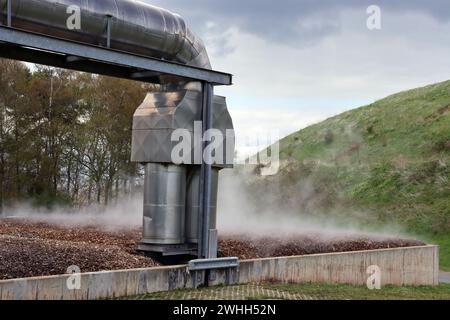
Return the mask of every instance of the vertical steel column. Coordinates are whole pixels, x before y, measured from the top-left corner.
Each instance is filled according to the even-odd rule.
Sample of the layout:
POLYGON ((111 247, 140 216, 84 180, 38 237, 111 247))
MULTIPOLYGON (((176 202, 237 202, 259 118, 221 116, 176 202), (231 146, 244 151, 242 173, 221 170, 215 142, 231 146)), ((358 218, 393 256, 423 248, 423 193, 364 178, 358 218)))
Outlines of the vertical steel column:
POLYGON ((12 27, 12 3, 11 1, 13 0, 7 0, 7 25, 8 27, 12 27))
POLYGON ((106 32, 107 42, 107 48, 110 48, 111 46, 111 22, 112 16, 110 15, 108 15, 106 16, 107 20, 106 32))
MULTIPOLYGON (((200 182, 200 201, 199 226, 202 228, 199 228, 199 239, 198 258, 215 258, 215 253, 210 250, 210 247, 217 247, 217 244, 210 243, 210 211, 212 194, 212 185, 211 178, 212 174, 211 155, 203 153, 207 144, 203 141, 202 146, 202 160, 200 182)), ((212 83, 202 82, 203 103, 202 107, 203 123, 203 136, 205 137, 206 132, 213 127, 213 110, 212 106, 213 102, 213 93, 214 89, 212 83)))

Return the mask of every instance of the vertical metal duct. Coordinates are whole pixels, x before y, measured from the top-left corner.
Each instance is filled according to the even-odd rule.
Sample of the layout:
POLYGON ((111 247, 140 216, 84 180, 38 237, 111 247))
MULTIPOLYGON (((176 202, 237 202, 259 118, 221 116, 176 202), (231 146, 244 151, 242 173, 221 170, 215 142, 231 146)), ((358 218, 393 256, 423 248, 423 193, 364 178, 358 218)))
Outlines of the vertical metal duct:
MULTIPOLYGON (((174 165, 172 157, 172 151, 180 141, 172 141, 172 134, 178 129, 184 129, 190 136, 192 142, 197 138, 201 140, 202 132, 196 132, 195 121, 202 122, 202 93, 194 90, 179 90, 181 91, 149 93, 134 115, 132 146, 132 161, 145 164, 146 170, 144 198, 144 227, 143 238, 139 248, 144 251, 159 252, 167 255, 184 254, 195 254, 200 240, 204 238, 203 230, 199 227, 201 219, 200 187, 201 165, 195 161, 196 148, 203 143, 191 143, 190 158, 182 164, 174 165)), ((234 143, 234 136, 227 136, 227 129, 233 129, 233 124, 224 97, 215 96, 213 100, 214 113, 212 127, 221 132, 224 138, 224 151, 223 160, 227 159, 227 151, 234 155, 234 150, 225 150, 226 141, 234 143)), ((213 164, 211 172, 211 201, 209 207, 209 213, 208 230, 216 230, 217 201, 219 170, 234 165, 226 162, 213 164)))
POLYGON ((149 163, 145 165, 144 204, 143 233, 142 243, 159 244, 183 244, 185 241, 185 216, 186 194, 186 167, 166 164, 149 163))

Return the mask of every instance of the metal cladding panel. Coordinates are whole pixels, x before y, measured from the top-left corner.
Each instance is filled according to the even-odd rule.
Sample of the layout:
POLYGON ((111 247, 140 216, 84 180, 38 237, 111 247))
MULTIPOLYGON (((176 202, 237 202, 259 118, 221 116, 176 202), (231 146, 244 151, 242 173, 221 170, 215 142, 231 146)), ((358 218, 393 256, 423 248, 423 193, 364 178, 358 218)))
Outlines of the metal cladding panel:
POLYGON ((185 240, 185 214, 186 192, 186 168, 182 166, 157 164, 146 164, 146 169, 144 189, 144 196, 143 243, 162 244, 182 244, 185 240))
POLYGON ((232 119, 227 107, 226 98, 222 96, 214 96, 213 113, 213 127, 225 133, 227 129, 232 129, 234 128, 232 119))
MULTIPOLYGON (((96 45, 106 45, 106 34, 108 20, 110 21, 111 33, 111 48, 124 51, 168 60, 211 70, 210 62, 204 44, 188 27, 182 17, 161 8, 156 7, 140 1, 130 0, 12 0, 12 26, 16 28, 60 38, 88 43, 96 45), (71 14, 67 13, 69 6, 76 6, 80 8, 81 20, 81 29, 70 30, 67 25, 67 21, 71 14)), ((6 0, 0 0, 0 16, 5 22, 6 12, 6 0)))
POLYGON ((219 145, 219 150, 223 150, 223 154, 222 156, 225 162, 225 165, 215 164, 213 162, 213 166, 218 166, 226 168, 233 168, 233 163, 235 151, 235 138, 234 127, 233 122, 231 116, 227 107, 226 98, 221 96, 214 96, 213 113, 213 128, 219 130, 223 134, 224 139, 219 145), (228 143, 231 147, 227 148, 228 143))
MULTIPOLYGON (((196 148, 195 142, 201 139, 201 132, 195 132, 195 127, 194 122, 202 120, 202 106, 201 93, 193 90, 184 90, 175 92, 167 92, 149 93, 141 105, 134 113, 132 147, 132 162, 146 163, 150 162, 157 163, 172 163, 172 150, 180 142, 172 141, 172 133, 178 129, 185 129, 191 134, 192 148, 191 153, 192 157, 190 163, 184 164, 200 164, 194 162, 194 152, 196 148), (194 132, 198 135, 194 137, 194 132)), ((223 160, 227 160, 226 142, 231 143, 232 147, 230 154, 231 163, 216 163, 212 166, 219 167, 233 167, 232 162, 234 154, 234 134, 226 129, 233 129, 232 120, 227 108, 226 102, 224 97, 215 96, 213 105, 214 115, 213 127, 221 132, 225 139, 225 146, 221 141, 218 145, 224 151, 223 160)))
POLYGON ((132 140, 132 161, 135 162, 145 163, 149 162, 160 163, 172 163, 171 158, 171 153, 175 144, 175 143, 171 141, 172 129, 163 129, 159 130, 143 130, 133 131, 132 140))
POLYGON ((173 163, 171 153, 177 143, 171 140, 172 134, 175 130, 180 128, 188 130, 190 132, 194 132, 194 121, 201 121, 201 103, 199 99, 199 95, 191 91, 181 91, 179 92, 167 92, 149 93, 140 107, 136 110, 133 123, 132 144, 132 161, 144 163, 152 162, 157 163, 173 163))
POLYGON ((200 97, 197 93, 190 91, 181 91, 179 92, 167 92, 149 93, 146 97, 143 103, 139 106, 134 115, 133 130, 175 129, 182 128, 192 131, 194 130, 194 121, 201 121, 201 102, 200 97))

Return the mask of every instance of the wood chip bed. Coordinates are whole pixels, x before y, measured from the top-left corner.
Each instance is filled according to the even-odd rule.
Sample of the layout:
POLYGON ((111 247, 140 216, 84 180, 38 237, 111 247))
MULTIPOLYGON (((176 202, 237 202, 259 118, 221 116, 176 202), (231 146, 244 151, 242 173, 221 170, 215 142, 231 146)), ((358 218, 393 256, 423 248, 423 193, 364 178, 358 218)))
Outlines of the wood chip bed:
MULTIPOLYGON (((68 267, 74 265, 79 266, 82 272, 151 267, 161 265, 158 261, 135 250, 142 234, 139 229, 126 229, 110 231, 105 231, 98 227, 91 226, 77 227, 62 226, 22 219, 2 219, 0 223, 0 279, 7 279, 62 274, 66 273, 68 267)), ((274 236, 223 235, 220 240, 220 256, 236 256, 243 259, 325 253, 415 246, 425 244, 415 240, 389 238, 353 236, 325 237, 318 234, 310 235, 292 235, 280 237, 274 236)))

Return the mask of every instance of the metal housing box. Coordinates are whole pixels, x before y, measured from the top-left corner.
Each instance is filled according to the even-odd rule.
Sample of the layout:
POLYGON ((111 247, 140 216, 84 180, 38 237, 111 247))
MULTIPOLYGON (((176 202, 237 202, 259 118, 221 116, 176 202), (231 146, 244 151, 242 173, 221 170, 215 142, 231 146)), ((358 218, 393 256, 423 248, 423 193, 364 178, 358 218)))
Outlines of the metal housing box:
MULTIPOLYGON (((172 135, 176 129, 186 129, 191 135, 191 158, 185 165, 201 165, 201 157, 195 157, 195 152, 201 149, 202 136, 201 127, 196 132, 194 127, 196 120, 201 126, 202 116, 202 96, 201 92, 190 90, 181 90, 183 91, 149 93, 134 114, 132 144, 132 161, 143 163, 172 163, 172 151, 179 141, 172 141, 172 135)), ((228 130, 233 129, 232 120, 227 108, 226 99, 220 96, 214 96, 213 107, 214 113, 213 128, 219 130, 225 139, 218 143, 218 149, 223 151, 223 163, 213 163, 213 167, 228 168, 233 167, 234 150, 235 138, 233 132, 228 130), (228 149, 232 151, 227 151, 227 143, 230 147, 228 149)))

